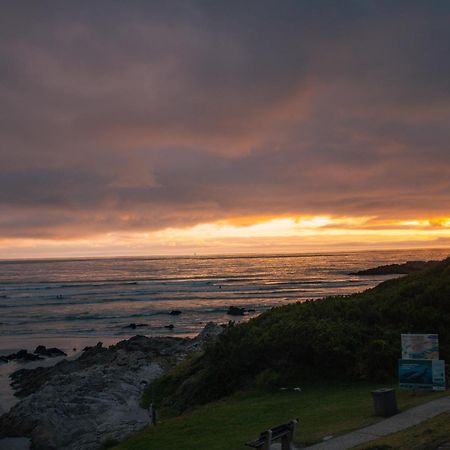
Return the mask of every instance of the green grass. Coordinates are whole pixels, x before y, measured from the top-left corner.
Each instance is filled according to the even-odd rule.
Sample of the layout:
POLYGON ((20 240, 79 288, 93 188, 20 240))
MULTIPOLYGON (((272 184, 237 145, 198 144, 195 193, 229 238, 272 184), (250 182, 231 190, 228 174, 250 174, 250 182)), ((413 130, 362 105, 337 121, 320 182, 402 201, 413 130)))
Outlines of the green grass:
POLYGON ((450 442, 450 413, 446 412, 420 424, 389 436, 357 447, 354 449, 367 450, 433 450, 438 448, 442 444, 450 442))
MULTIPOLYGON (((296 438, 297 443, 307 444, 319 441, 325 436, 346 432, 375 422, 380 419, 373 416, 372 403, 370 391, 381 386, 365 383, 308 385, 302 387, 302 392, 252 393, 238 393, 230 397, 198 407, 179 416, 163 418, 157 426, 143 430, 114 448, 118 450, 146 450, 150 449, 165 450, 196 450, 200 449, 217 450, 243 450, 245 442, 255 439, 262 430, 298 417, 300 421, 296 438)), ((403 410, 441 395, 443 393, 427 393, 417 394, 407 391, 396 391, 399 408, 403 410)))

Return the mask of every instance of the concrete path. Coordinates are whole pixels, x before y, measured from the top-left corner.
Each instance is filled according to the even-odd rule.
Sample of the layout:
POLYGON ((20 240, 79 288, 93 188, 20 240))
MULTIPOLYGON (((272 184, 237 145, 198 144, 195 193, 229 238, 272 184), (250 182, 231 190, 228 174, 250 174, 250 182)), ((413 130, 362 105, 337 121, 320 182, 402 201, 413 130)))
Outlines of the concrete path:
POLYGON ((407 410, 375 424, 335 438, 305 448, 315 450, 346 450, 356 446, 416 425, 439 414, 450 410, 450 397, 443 397, 407 410))
POLYGON ((29 439, 25 438, 3 438, 5 439, 0 439, 0 450, 29 450, 30 448, 30 443, 29 439))

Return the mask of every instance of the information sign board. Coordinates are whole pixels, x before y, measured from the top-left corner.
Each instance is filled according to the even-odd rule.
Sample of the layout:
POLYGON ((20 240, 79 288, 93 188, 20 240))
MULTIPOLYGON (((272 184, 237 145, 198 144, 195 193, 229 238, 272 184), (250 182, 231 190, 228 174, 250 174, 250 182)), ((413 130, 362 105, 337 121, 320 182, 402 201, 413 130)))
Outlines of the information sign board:
POLYGON ((399 382, 401 388, 412 389, 439 390, 445 390, 445 360, 424 360, 401 359, 398 366, 399 372, 399 382))
POLYGON ((402 354, 402 359, 413 359, 417 360, 426 359, 439 359, 439 343, 437 334, 401 334, 402 354))

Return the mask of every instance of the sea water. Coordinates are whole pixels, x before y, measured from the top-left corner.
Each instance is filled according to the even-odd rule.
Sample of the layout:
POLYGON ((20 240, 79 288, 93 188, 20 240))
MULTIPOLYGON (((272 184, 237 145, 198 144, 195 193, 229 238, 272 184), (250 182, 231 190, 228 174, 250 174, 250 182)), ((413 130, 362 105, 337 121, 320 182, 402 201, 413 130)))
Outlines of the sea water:
POLYGON ((225 323, 231 320, 246 320, 275 306, 338 294, 349 294, 371 288, 389 276, 362 276, 350 275, 355 271, 379 265, 417 260, 442 259, 450 254, 450 250, 410 250, 294 255, 243 255, 233 256, 89 259, 9 261, 0 261, 0 354, 21 348, 33 349, 34 345, 41 344, 66 348, 95 343, 98 339, 109 344, 136 334, 152 335, 193 336, 209 321, 225 323), (230 305, 253 310, 243 317, 228 316, 226 311, 230 305), (182 311, 180 315, 169 315, 172 310, 182 311), (139 326, 135 329, 127 327, 132 323, 139 326))

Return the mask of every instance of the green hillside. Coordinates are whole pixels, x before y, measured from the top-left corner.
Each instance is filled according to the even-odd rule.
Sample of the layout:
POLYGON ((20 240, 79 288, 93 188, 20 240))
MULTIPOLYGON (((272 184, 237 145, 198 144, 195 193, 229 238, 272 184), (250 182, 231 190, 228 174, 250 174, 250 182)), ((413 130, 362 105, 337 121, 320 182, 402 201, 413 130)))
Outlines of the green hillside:
POLYGON ((182 411, 189 407, 218 399, 239 390, 257 386, 269 389, 309 380, 343 379, 376 382, 384 381, 396 375, 397 360, 400 354, 400 334, 407 332, 439 333, 441 358, 450 359, 450 257, 433 268, 398 279, 387 281, 372 289, 362 293, 344 297, 340 296, 275 308, 246 323, 228 328, 206 352, 190 360, 150 386, 146 396, 147 401, 153 400, 175 411, 182 411))

